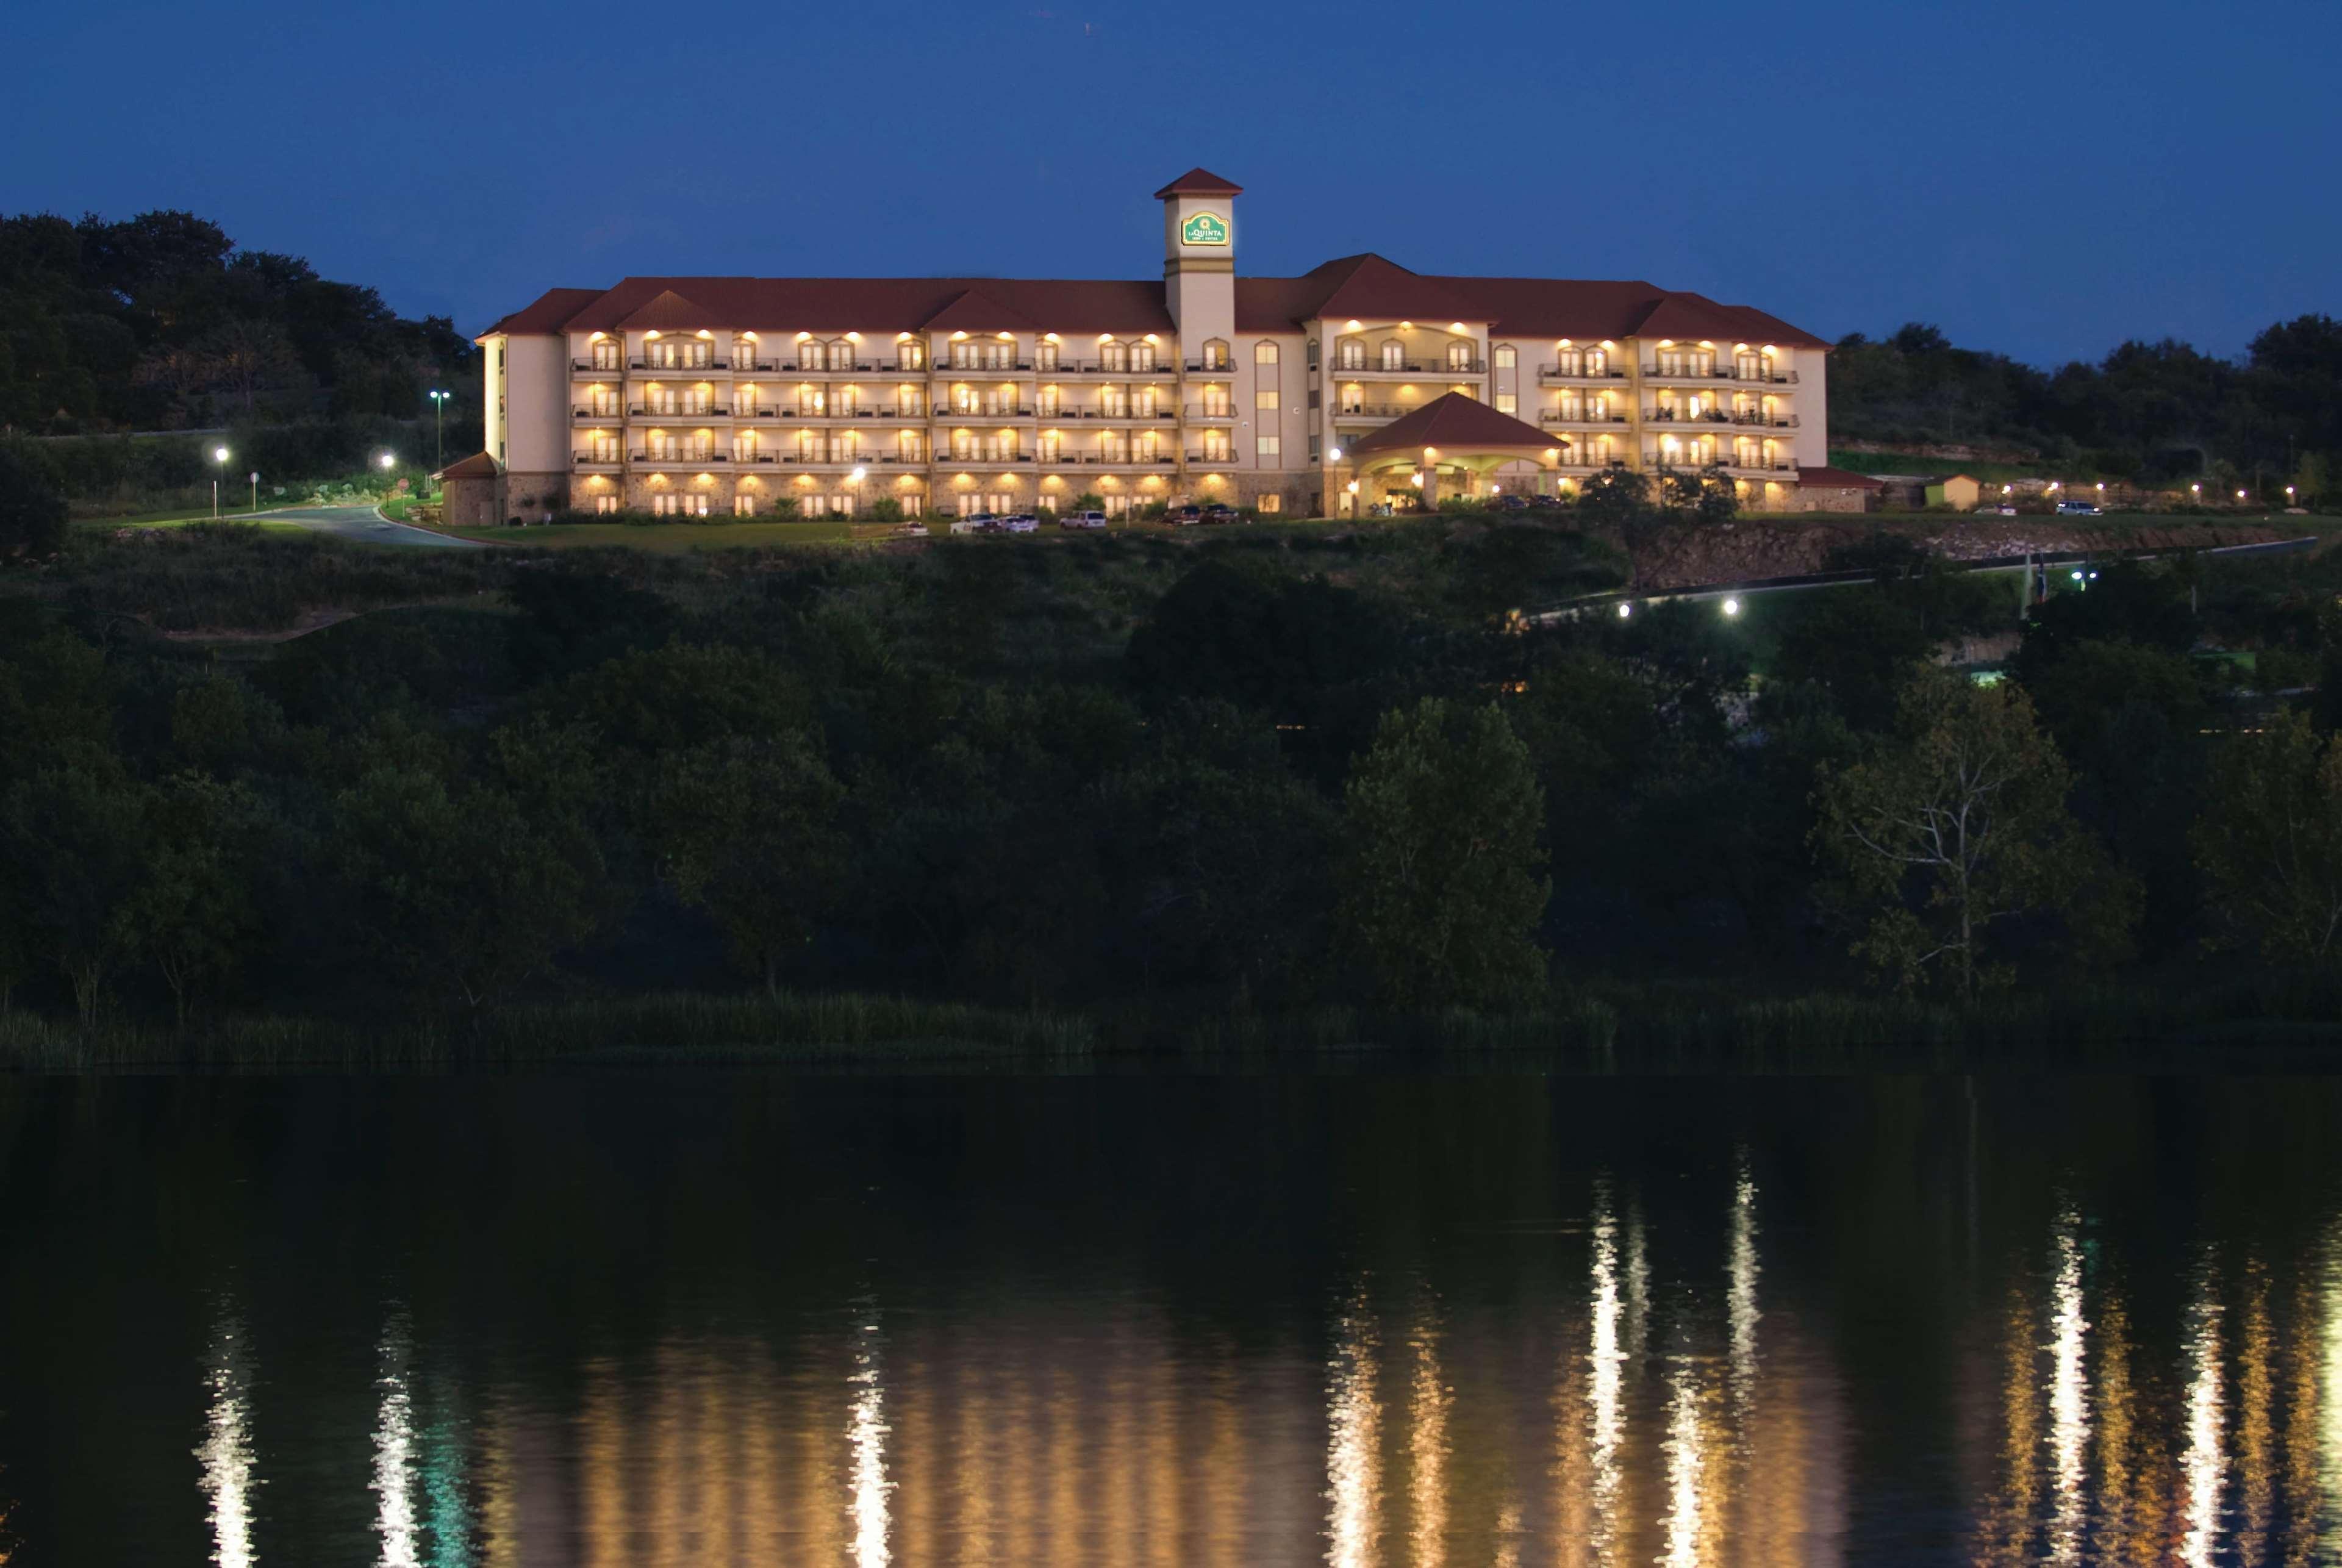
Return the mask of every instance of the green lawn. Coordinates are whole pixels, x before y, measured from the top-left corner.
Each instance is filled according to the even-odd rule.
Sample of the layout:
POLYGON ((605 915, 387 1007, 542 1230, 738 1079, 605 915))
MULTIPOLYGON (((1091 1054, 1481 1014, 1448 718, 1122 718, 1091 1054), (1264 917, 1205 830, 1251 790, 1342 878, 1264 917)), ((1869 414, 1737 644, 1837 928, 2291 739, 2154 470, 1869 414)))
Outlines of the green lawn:
MULTIPOLYGON (((171 527, 214 521, 213 514, 208 506, 199 511, 171 511, 120 516, 74 519, 74 528, 90 532, 106 532, 124 527, 171 527)), ((222 513, 218 521, 251 524, 270 531, 302 532, 297 524, 270 517, 265 513, 256 515, 242 511, 222 513)))
POLYGON ((551 524, 471 530, 440 529, 451 535, 486 544, 536 547, 625 546, 662 553, 686 554, 698 550, 742 546, 847 543, 856 535, 854 524, 840 521, 814 522, 729 522, 701 524, 679 523, 644 526, 617 524, 551 524))

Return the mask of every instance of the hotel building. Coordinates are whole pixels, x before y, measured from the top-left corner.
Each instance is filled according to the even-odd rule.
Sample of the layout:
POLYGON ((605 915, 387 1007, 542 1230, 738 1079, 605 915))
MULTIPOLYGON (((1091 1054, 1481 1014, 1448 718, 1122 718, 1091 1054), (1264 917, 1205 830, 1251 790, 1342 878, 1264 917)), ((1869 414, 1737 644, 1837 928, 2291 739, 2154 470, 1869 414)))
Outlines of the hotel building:
POLYGON ((769 516, 785 495, 802 515, 865 514, 884 496, 913 512, 1018 511, 1095 493, 1112 514, 1154 500, 1256 505, 1263 513, 1340 516, 1387 503, 1567 489, 1603 469, 1724 469, 1753 508, 1807 507, 1842 476, 1827 470, 1826 342, 1763 312, 1640 283, 1422 275, 1370 253, 1328 262, 1296 278, 1238 275, 1238 186, 1198 168, 1162 187, 1166 261, 1161 280, 632 277, 606 289, 555 288, 484 333, 488 449, 464 471, 495 483, 476 504, 498 516, 557 509, 769 516))

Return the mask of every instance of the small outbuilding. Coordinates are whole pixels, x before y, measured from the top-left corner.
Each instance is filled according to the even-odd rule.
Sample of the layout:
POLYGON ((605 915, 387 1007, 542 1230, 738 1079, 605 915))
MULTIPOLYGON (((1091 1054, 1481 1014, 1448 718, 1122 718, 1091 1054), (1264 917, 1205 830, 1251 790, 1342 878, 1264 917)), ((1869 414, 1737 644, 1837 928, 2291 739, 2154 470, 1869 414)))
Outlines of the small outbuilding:
POLYGON ((465 458, 433 475, 442 489, 444 524, 455 529, 495 527, 505 522, 502 498, 504 474, 495 458, 483 452, 465 458))
POLYGON ((1887 486, 1885 480, 1830 466, 1801 466, 1798 470, 1798 485, 1795 504, 1802 509, 1823 512, 1868 512, 1876 509, 1887 486))
POLYGON ((1955 474, 1927 483, 1924 492, 1927 504, 1947 506, 1964 512, 1972 510, 1980 503, 1981 486, 1977 480, 1966 474, 1955 474))

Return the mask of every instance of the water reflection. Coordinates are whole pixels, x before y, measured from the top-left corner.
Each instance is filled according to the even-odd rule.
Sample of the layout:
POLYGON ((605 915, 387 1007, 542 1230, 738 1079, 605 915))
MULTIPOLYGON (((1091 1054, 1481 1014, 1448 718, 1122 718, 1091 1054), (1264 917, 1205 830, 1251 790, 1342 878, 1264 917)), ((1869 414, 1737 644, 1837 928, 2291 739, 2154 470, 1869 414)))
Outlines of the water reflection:
MULTIPOLYGON (((1189 1244, 1086 1227, 1049 1251, 1030 1218, 987 1219, 981 1181, 893 1208, 836 1193, 781 1227, 785 1267, 721 1227, 681 1221, 708 1189, 676 1153, 711 1136, 702 1122, 639 1164, 613 1144, 606 1275, 510 1229, 453 1271, 386 1245, 388 1281, 368 1290, 288 1252, 243 1273, 236 1301, 159 1302, 150 1359, 174 1403, 149 1415, 168 1474, 142 1476, 136 1426, 80 1432, 46 1415, 134 1404, 113 1365, 84 1358, 59 1397, 0 1335, 0 1449, 25 1563, 345 1563, 503 1568, 789 1563, 849 1568, 1491 1564, 2223 1563, 2342 1561, 2342 1164, 2307 1194, 2159 1165, 2174 1138, 2126 1137, 2116 1157, 2064 1150, 2008 1173, 2008 1144, 1953 1102, 1933 1132, 1942 1160, 1909 1171, 1825 1137, 1772 1137, 1736 1112, 1679 1134, 1663 1118, 1606 1142, 1592 1115, 1542 1164, 1469 1124, 1412 1140, 1396 1094, 1351 1197, 1301 1181, 1266 1214, 1225 1174, 1207 1210, 1179 1215, 1193 1177, 1175 1158, 1123 1184, 1122 1210, 1189 1244), (56 1525, 99 1489, 124 1495, 116 1552, 95 1509, 56 1525), (626 1220, 628 1203, 660 1208, 672 1245, 626 1220), (1342 1224, 1293 1216, 1348 1204, 1342 1224)), ((20 1343, 68 1343, 64 1315, 16 1295, 20 1343)), ((8 1277, 71 1281, 0 1233, 8 1277)), ((1296 1149, 1323 1154, 1302 1113, 1281 1108, 1296 1149)), ((592 1178, 574 1171, 552 1190, 565 1210, 592 1178)), ((1008 1163, 999 1141, 967 1155, 970 1169, 1008 1163)), ((415 1223, 461 1235, 427 1203, 415 1223)), ((2314 1142, 2285 1156, 2313 1174, 2314 1142)), ((1037 1145, 1030 1124, 994 1137, 1037 1145)))
POLYGON ((1374 1326, 1361 1290, 1336 1321, 1334 1353, 1329 1363, 1326 1401, 1328 1417, 1326 1561, 1336 1568, 1365 1568, 1375 1561, 1379 1525, 1381 1423, 1376 1391, 1376 1370, 1374 1326))
MULTIPOLYGON (((210 1560, 223 1568, 248 1568, 255 1562, 252 1541, 254 1454, 250 1422, 250 1368, 244 1327, 233 1310, 221 1310, 215 1319, 205 1380, 206 1403, 204 1443, 196 1450, 212 1543, 210 1560)), ((0 1562, 6 1559, 5 1542, 0 1539, 0 1562)))

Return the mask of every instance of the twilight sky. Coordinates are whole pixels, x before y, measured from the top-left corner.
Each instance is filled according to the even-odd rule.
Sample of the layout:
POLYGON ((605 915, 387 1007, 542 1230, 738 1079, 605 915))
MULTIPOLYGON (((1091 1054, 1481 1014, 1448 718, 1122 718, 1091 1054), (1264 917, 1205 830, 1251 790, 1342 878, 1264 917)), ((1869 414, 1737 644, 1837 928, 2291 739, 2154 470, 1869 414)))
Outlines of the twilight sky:
POLYGON ((0 11, 11 85, 0 105, 0 211, 194 209, 248 246, 305 255, 327 276, 375 285, 402 312, 450 314, 469 332, 555 285, 606 285, 627 274, 1160 275, 1157 185, 1197 164, 1242 184, 1239 270, 1280 275, 1365 249, 1426 272, 1640 278, 1763 307, 1827 336, 1933 320, 1958 342, 2048 364, 2167 334, 2231 355, 2271 320, 2342 307, 2342 100, 2332 85, 2342 0, 1751 0, 1604 5, 1360 0, 1339 5, 1220 0, 871 0, 826 5, 228 0, 9 2, 0 11))

